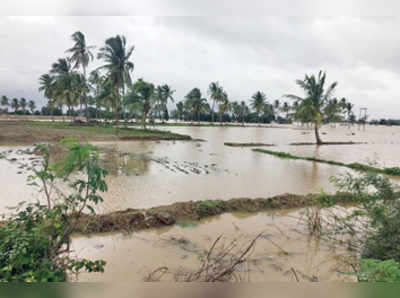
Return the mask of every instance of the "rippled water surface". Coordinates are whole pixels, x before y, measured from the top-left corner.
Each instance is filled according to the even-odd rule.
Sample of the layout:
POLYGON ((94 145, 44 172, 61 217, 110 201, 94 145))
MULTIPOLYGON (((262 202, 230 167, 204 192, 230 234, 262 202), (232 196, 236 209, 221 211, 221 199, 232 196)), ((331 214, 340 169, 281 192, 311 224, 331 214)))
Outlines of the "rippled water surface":
MULTIPOLYGON (((104 195, 105 201, 99 208, 101 212, 130 208, 143 208, 180 201, 215 199, 229 199, 237 197, 266 197, 284 193, 304 194, 321 190, 334 191, 329 181, 330 177, 350 170, 344 168, 305 161, 285 160, 276 157, 254 152, 249 148, 241 148, 224 146, 224 142, 253 142, 272 143, 277 146, 268 149, 289 152, 299 155, 316 157, 345 162, 373 162, 382 167, 400 166, 400 156, 398 152, 400 144, 400 127, 367 127, 365 131, 356 127, 325 127, 321 129, 323 141, 346 141, 365 142, 369 144, 353 145, 317 146, 288 146, 293 142, 314 142, 313 131, 298 126, 282 128, 198 127, 173 127, 163 128, 178 133, 186 134, 205 141, 142 141, 103 143, 95 143, 104 148, 102 155, 105 166, 111 171, 107 181, 109 185, 109 192, 104 195)), ((25 181, 30 170, 20 168, 22 163, 0 160, 0 179, 2 186, 0 205, 1 210, 26 198, 35 199, 37 195, 32 188, 25 186, 25 181)), ((15 147, 0 146, 0 151, 19 149, 15 147)), ((30 156, 18 156, 28 161, 30 156)))
MULTIPOLYGON (((238 267, 238 272, 242 281, 295 281, 292 270, 296 270, 299 279, 306 281, 318 280, 323 281, 344 280, 351 281, 352 277, 342 273, 351 271, 343 262, 343 256, 344 250, 336 248, 327 242, 308 236, 304 229, 304 215, 302 210, 274 212, 261 212, 257 214, 242 214, 238 213, 226 214, 205 219, 193 226, 184 227, 176 226, 127 234, 102 234, 89 237, 74 237, 72 245, 75 253, 81 257, 88 257, 94 259, 101 259, 107 261, 105 274, 83 274, 79 276, 79 281, 140 281, 150 273, 160 267, 167 267, 171 273, 163 276, 163 280, 173 280, 175 272, 185 272, 199 268, 200 264, 199 257, 204 256, 218 236, 223 235, 221 245, 228 247, 234 239, 238 248, 243 250, 255 237, 260 232, 264 233, 250 253, 248 261, 238 267)), ((217 252, 223 246, 217 246, 217 252)))

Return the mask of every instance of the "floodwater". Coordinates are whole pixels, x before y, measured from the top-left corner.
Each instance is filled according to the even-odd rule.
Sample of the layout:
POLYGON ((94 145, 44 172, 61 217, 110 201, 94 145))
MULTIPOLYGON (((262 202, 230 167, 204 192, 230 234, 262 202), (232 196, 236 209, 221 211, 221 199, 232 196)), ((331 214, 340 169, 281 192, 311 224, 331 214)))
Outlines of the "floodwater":
MULTIPOLYGON (((375 163, 382 167, 394 167, 400 165, 400 156, 398 152, 400 145, 400 127, 381 127, 369 126, 365 129, 325 126, 321 129, 323 141, 344 141, 365 142, 369 144, 353 145, 303 146, 288 146, 293 142, 314 142, 313 131, 294 126, 281 128, 199 127, 169 127, 163 128, 178 133, 186 134, 205 141, 142 141, 103 143, 95 143, 104 148, 102 155, 105 167, 109 169, 110 174, 107 178, 109 190, 104 196, 105 202, 98 208, 98 212, 107 212, 129 208, 146 208, 159 205, 165 205, 180 201, 215 199, 228 199, 242 197, 268 197, 285 193, 306 194, 323 190, 329 192, 335 190, 328 178, 351 170, 346 168, 298 160, 284 160, 276 157, 254 152, 249 148, 241 148, 224 146, 224 142, 251 142, 272 143, 277 146, 269 149, 305 156, 315 156, 321 158, 345 162, 375 163)), ((26 169, 21 169, 21 163, 0 160, 0 179, 3 185, 0 203, 0 211, 4 210, 5 206, 15 205, 24 198, 36 199, 38 195, 32 187, 25 186, 26 177, 30 174, 26 169)), ((0 151, 6 151, 11 147, 0 146, 0 151)), ((28 156, 20 155, 25 161, 30 160, 28 156)))
POLYGON ((223 235, 221 242, 216 247, 215 252, 219 252, 224 247, 228 247, 233 240, 237 240, 237 246, 230 253, 243 251, 259 232, 263 232, 263 236, 258 239, 246 262, 238 267, 238 278, 243 281, 295 281, 294 270, 301 281, 331 281, 336 280, 351 281, 352 277, 342 273, 352 271, 344 263, 346 252, 325 241, 310 236, 306 233, 303 210, 291 210, 293 211, 264 212, 249 214, 231 213, 205 219, 194 226, 188 225, 186 227, 177 225, 165 228, 142 231, 129 234, 116 233, 95 235, 91 237, 82 237, 78 236, 73 239, 72 246, 75 254, 82 258, 101 259, 107 261, 105 273, 101 274, 80 274, 79 281, 140 281, 159 267, 167 267, 169 271, 161 280, 174 280, 174 274, 200 269, 200 256, 204 257, 218 236, 223 235))

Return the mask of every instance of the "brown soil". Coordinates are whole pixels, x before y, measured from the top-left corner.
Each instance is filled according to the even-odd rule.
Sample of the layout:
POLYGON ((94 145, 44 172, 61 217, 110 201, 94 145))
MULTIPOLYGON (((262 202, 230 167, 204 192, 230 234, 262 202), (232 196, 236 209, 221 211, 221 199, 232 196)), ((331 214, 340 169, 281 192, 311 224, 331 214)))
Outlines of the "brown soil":
POLYGON ((275 146, 274 144, 258 143, 239 143, 225 142, 224 144, 225 146, 238 147, 270 147, 275 146))
MULTIPOLYGON (((160 206, 149 209, 129 209, 102 215, 84 215, 80 220, 75 232, 85 234, 119 231, 128 231, 145 229, 165 226, 174 224, 178 221, 195 221, 205 217, 221 214, 227 212, 255 212, 278 209, 289 209, 307 207, 315 204, 317 196, 313 194, 305 195, 284 194, 268 198, 258 198, 254 199, 248 198, 238 198, 225 201, 218 200, 212 201, 195 201, 174 203, 173 205, 160 206)), ((328 196, 337 203, 349 203, 354 199, 351 195, 343 193, 328 196)))
POLYGON ((71 124, 69 129, 68 126, 60 128, 40 125, 34 125, 21 121, 0 121, 0 144, 14 145, 23 144, 33 144, 41 142, 57 143, 58 142, 65 138, 74 138, 83 141, 117 141, 124 140, 128 141, 135 140, 191 140, 190 136, 181 135, 153 134, 152 135, 150 130, 148 135, 139 134, 135 136, 135 130, 132 128, 132 136, 127 135, 130 131, 126 130, 120 133, 126 135, 118 135, 114 133, 103 132, 100 126, 97 131, 86 130, 83 125, 81 130, 76 124, 71 124))

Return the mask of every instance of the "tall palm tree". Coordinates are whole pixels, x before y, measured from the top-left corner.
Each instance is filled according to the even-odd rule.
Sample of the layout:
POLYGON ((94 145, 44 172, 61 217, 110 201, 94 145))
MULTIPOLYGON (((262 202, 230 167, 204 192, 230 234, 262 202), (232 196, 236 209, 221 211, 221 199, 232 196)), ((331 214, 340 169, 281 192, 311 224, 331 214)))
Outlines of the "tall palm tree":
POLYGON ((146 121, 152 110, 155 98, 155 88, 153 84, 147 82, 142 79, 138 79, 131 87, 126 97, 128 101, 132 104, 136 102, 140 104, 141 111, 142 115, 142 125, 146 130, 146 121))
POLYGON ((260 124, 260 114, 263 109, 266 102, 266 96, 263 92, 259 91, 257 91, 251 98, 251 105, 254 110, 255 110, 257 115, 258 121, 260 124))
POLYGON ((73 107, 77 105, 76 97, 76 91, 74 88, 74 75, 76 74, 73 70, 70 58, 61 58, 57 60, 57 62, 53 63, 50 72, 52 74, 55 76, 54 89, 54 96, 58 105, 67 105, 68 109, 68 113, 71 115, 73 107))
POLYGON ((178 120, 182 120, 183 115, 184 111, 184 104, 181 100, 180 102, 176 103, 176 107, 177 115, 178 120))
POLYGON ((241 109, 241 116, 243 127, 244 125, 245 120, 244 122, 245 116, 246 118, 249 113, 249 109, 245 101, 241 101, 240 105, 241 109))
POLYGON ((112 104, 114 109, 115 121, 118 122, 119 116, 118 111, 121 101, 121 94, 125 94, 125 85, 131 85, 131 73, 134 68, 134 64, 129 61, 135 47, 127 47, 127 42, 124 36, 116 35, 118 36, 110 38, 105 41, 105 46, 101 48, 97 58, 104 60, 105 64, 99 68, 106 70, 107 81, 114 89, 115 96, 112 104))
POLYGON ((218 103, 222 103, 224 99, 224 91, 222 87, 220 86, 218 82, 211 82, 208 89, 208 93, 212 101, 211 110, 212 122, 214 122, 214 114, 215 104, 218 103))
POLYGON ((162 97, 162 103, 163 115, 163 119, 167 121, 166 116, 168 112, 167 105, 168 105, 168 101, 170 101, 174 102, 173 94, 175 93, 175 90, 172 90, 170 86, 166 84, 164 84, 161 88, 163 96, 162 97))
POLYGON ((9 100, 7 96, 3 95, 1 98, 1 102, 0 103, 2 107, 4 107, 5 112, 7 112, 8 109, 6 108, 8 107, 10 103, 9 104, 9 100))
POLYGON ((36 105, 34 101, 32 100, 31 99, 28 103, 28 107, 31 112, 31 114, 34 114, 35 108, 36 110, 36 105))
MULTIPOLYGON (((54 82, 55 84, 55 78, 49 74, 43 74, 39 79, 39 83, 40 85, 39 90, 40 92, 44 92, 44 96, 48 99, 48 105, 50 109, 51 116, 53 116, 54 108, 55 101, 54 100, 55 87, 54 82)), ((54 122, 54 117, 53 120, 54 122)))
POLYGON ((324 114, 324 110, 337 86, 337 82, 331 83, 325 90, 326 72, 319 71, 318 76, 312 75, 305 75, 305 78, 302 80, 296 80, 296 82, 305 92, 305 97, 302 97, 294 95, 287 95, 287 97, 298 101, 298 107, 309 114, 310 118, 314 125, 315 136, 317 145, 323 144, 319 134, 319 127, 322 123, 324 114))
POLYGON ((19 107, 19 100, 17 98, 13 98, 11 102, 11 108, 14 109, 14 113, 16 113, 18 111, 19 107))
POLYGON ((231 105, 229 101, 228 96, 226 92, 223 92, 223 96, 218 107, 219 111, 220 120, 221 124, 223 121, 223 117, 227 111, 228 112, 230 111, 231 105))
MULTIPOLYGON (((90 61, 94 59, 93 54, 91 50, 95 47, 87 45, 85 36, 82 32, 78 31, 71 35, 71 37, 74 43, 73 47, 66 51, 72 54, 71 61, 74 65, 73 66, 74 69, 81 67, 83 72, 83 76, 86 81, 87 75, 86 70, 90 61)), ((85 116, 88 121, 88 110, 87 93, 83 93, 81 97, 82 100, 85 105, 85 116)), ((81 91, 84 92, 84 90, 81 91)))
POLYGON ((27 102, 25 98, 20 98, 19 101, 19 105, 21 108, 24 115, 26 112, 26 110, 27 102))

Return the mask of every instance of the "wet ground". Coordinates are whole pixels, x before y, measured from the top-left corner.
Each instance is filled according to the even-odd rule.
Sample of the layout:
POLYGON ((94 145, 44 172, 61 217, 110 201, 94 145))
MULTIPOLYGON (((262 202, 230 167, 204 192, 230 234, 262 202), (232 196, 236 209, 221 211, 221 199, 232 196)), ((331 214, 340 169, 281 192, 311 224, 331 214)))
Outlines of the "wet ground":
MULTIPOLYGON (((400 165, 398 150, 400 143, 400 127, 367 127, 365 131, 356 127, 323 127, 321 135, 325 141, 344 141, 365 142, 369 144, 352 145, 312 146, 288 146, 293 142, 314 142, 313 131, 296 126, 289 128, 192 127, 165 127, 177 133, 186 134, 205 141, 144 141, 100 142, 94 143, 103 148, 103 160, 110 173, 107 179, 110 191, 104 195, 105 203, 98 209, 103 213, 130 208, 145 208, 177 202, 195 200, 220 199, 226 200, 237 197, 269 197, 285 193, 306 194, 323 190, 328 192, 335 190, 328 179, 332 176, 349 171, 349 169, 299 160, 285 160, 251 151, 250 147, 232 147, 224 146, 224 142, 248 143, 252 142, 274 144, 273 150, 287 152, 298 155, 310 156, 349 163, 353 162, 376 163, 382 167, 395 167, 400 165)), ((0 161, 0 179, 5 185, 0 204, 0 210, 4 210, 4 206, 14 205, 22 199, 38 197, 30 187, 24 185, 30 166, 21 169, 21 163, 0 161)), ((26 147, 11 147, 1 146, 0 151, 14 150, 13 154, 26 147)), ((21 156, 24 162, 30 162, 31 156, 21 156)))
POLYGON ((338 248, 327 242, 308 236, 304 224, 304 210, 299 210, 281 212, 263 212, 255 214, 226 214, 205 219, 197 223, 181 223, 171 227, 138 232, 130 234, 102 234, 89 237, 75 237, 72 245, 75 253, 81 257, 89 257, 93 259, 103 259, 107 261, 105 274, 83 274, 79 276, 79 281, 140 281, 154 270, 160 267, 167 267, 169 271, 161 280, 173 280, 176 273, 188 272, 199 268, 201 259, 217 237, 223 235, 222 244, 226 246, 233 240, 237 240, 237 247, 243 249, 258 233, 263 232, 263 236, 257 241, 254 250, 250 253, 248 261, 238 266, 238 278, 245 281, 295 281, 294 270, 301 281, 321 281, 344 280, 351 281, 353 277, 342 273, 351 271, 344 263, 344 250, 338 248))

